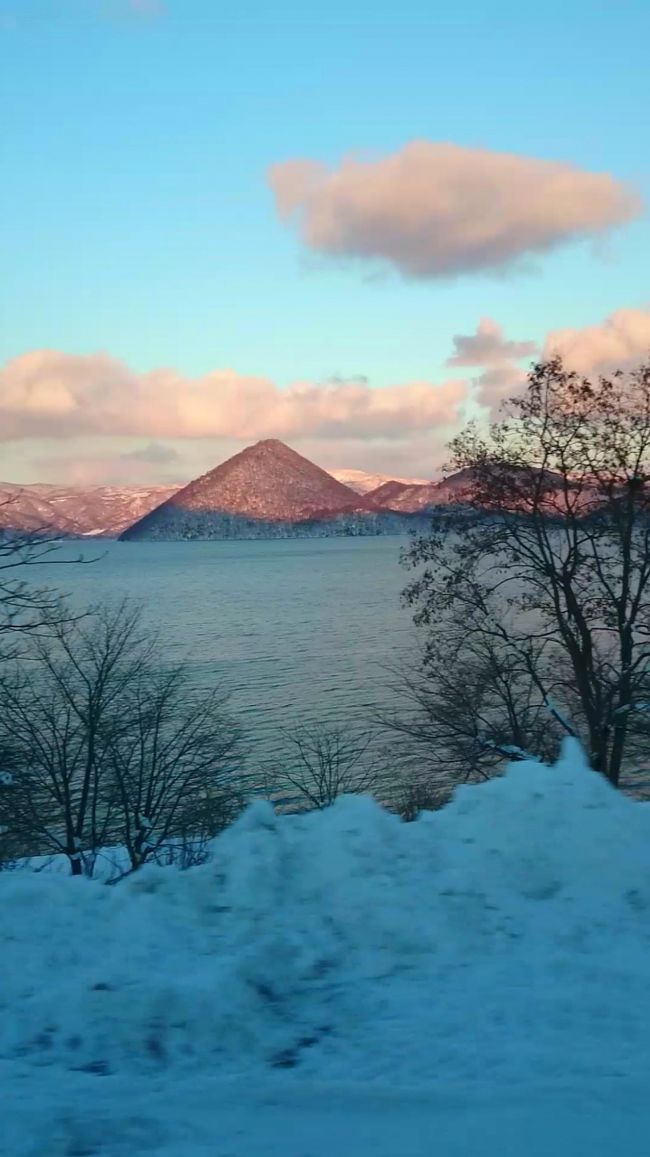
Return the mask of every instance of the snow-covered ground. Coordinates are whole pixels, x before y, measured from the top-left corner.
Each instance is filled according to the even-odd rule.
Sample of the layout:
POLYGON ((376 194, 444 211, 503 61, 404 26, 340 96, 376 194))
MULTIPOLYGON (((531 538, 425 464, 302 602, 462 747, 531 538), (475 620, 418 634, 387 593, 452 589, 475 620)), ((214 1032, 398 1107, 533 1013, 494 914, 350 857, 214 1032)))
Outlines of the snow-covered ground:
POLYGON ((556 768, 517 763, 501 781, 460 789, 449 808, 406 826, 364 798, 345 798, 328 811, 299 817, 275 817, 268 804, 256 804, 215 843, 211 863, 184 873, 151 867, 114 888, 52 874, 7 873, 0 876, 0 1120, 4 1137, 0 1151, 12 1157, 79 1157, 155 1153, 170 1157, 421 1157, 567 1157, 647 1154, 650 1119, 646 1090, 650 1057, 650 807, 618 795, 586 767, 571 740, 556 768))

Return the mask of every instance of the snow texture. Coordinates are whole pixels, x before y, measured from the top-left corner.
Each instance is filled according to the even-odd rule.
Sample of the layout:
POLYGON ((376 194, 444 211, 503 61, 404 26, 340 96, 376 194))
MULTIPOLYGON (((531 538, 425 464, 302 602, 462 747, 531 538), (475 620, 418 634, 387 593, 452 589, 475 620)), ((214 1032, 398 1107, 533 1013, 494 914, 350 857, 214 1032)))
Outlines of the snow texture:
POLYGON ((552 769, 531 761, 514 763, 504 778, 458 789, 449 807, 405 825, 367 798, 346 797, 324 812, 278 818, 265 803, 256 803, 213 845, 211 862, 183 873, 171 868, 146 868, 116 887, 44 873, 8 872, 1 875, 0 1016, 0 1106, 10 1157, 64 1157, 142 1153, 230 1157, 327 1157, 336 1151, 361 1157, 480 1156, 645 1155, 650 1118, 644 1086, 650 1059, 650 807, 619 795, 585 765, 576 741, 567 737, 562 758, 552 769))

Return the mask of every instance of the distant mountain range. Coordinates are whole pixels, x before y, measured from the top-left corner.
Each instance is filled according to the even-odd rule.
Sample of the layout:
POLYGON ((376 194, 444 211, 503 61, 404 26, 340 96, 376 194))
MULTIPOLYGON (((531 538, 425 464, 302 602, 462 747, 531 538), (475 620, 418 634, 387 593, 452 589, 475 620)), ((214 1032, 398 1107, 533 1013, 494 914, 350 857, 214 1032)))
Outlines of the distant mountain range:
POLYGON ((399 512, 413 513, 456 502, 466 490, 471 479, 469 470, 462 470, 441 481, 419 483, 406 480, 389 480, 366 494, 366 498, 384 508, 399 512))
POLYGON ((111 486, 87 488, 38 484, 20 486, 9 483, 0 483, 0 530, 7 529, 35 532, 54 531, 74 538, 96 536, 115 537, 172 494, 179 488, 173 486, 125 487, 111 486))
POLYGON ((429 508, 453 500, 453 478, 441 484, 410 479, 394 479, 348 469, 329 473, 281 442, 271 438, 251 446, 180 489, 174 486, 77 488, 41 484, 22 487, 0 483, 0 529, 55 533, 70 537, 120 537, 125 540, 164 539, 202 539, 396 534, 427 527, 429 508))
POLYGON ((359 494, 365 494, 376 490, 384 484, 389 482, 413 485, 427 484, 430 480, 418 478, 398 478, 392 475, 375 474, 353 469, 336 469, 328 472, 335 478, 359 494))
POLYGON ((310 537, 399 533, 412 523, 412 518, 389 510, 374 502, 369 494, 360 494, 278 440, 268 439, 247 448, 177 492, 126 530, 121 537, 125 540, 158 539, 203 539, 277 537, 310 537))

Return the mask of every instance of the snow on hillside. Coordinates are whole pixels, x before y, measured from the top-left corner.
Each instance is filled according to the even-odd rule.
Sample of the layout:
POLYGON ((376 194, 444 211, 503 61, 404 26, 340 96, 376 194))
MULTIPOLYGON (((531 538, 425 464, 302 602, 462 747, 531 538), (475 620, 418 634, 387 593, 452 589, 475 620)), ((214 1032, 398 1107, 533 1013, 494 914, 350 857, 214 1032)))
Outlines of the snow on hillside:
POLYGON ((172 495, 178 487, 161 485, 141 486, 103 486, 90 488, 36 484, 22 486, 0 483, 0 527, 29 531, 50 531, 78 537, 116 536, 133 523, 172 495))
POLYGON ((459 790, 448 808, 406 826, 365 798, 345 798, 325 812, 277 818, 268 804, 257 803, 214 844, 211 863, 187 872, 149 868, 117 887, 19 871, 1 874, 0 1081, 6 1153, 17 1157, 132 1154, 327 1157, 334 1153, 378 1157, 543 1157, 644 1153, 650 1116, 643 1087, 650 1058, 650 807, 619 795, 586 767, 575 743, 569 740, 557 767, 518 762, 503 779, 459 790))
POLYGON ((428 483, 428 479, 396 477, 392 475, 368 473, 361 470, 351 468, 347 469, 342 468, 328 471, 334 478, 361 494, 366 494, 387 482, 394 481, 409 485, 416 485, 428 483))

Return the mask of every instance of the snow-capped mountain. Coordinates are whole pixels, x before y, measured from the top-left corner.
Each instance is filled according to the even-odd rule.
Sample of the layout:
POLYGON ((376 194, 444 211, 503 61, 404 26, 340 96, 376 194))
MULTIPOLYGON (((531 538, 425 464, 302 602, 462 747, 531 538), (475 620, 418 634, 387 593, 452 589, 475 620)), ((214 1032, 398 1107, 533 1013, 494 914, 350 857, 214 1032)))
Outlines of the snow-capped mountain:
POLYGON ((37 484, 20 486, 8 483, 0 483, 0 528, 24 531, 56 533, 73 536, 117 536, 130 525, 172 495, 178 488, 173 486, 108 486, 87 488, 37 484))
POLYGON ((54 533, 73 537, 176 538, 283 537, 402 533, 411 527, 413 516, 422 513, 431 502, 425 499, 440 484, 393 478, 351 469, 327 472, 278 440, 268 439, 252 445, 185 486, 110 486, 90 487, 44 484, 19 485, 0 482, 0 529, 54 533))
POLYGON ((367 494, 368 499, 387 510, 410 512, 414 512, 422 510, 437 504, 442 501, 440 488, 442 484, 438 482, 420 483, 409 483, 397 480, 389 480, 367 494))
POLYGON ((329 472, 333 477, 355 491, 360 494, 366 494, 389 482, 396 482, 407 485, 413 485, 426 484, 430 480, 418 478, 404 478, 391 475, 370 473, 354 469, 336 469, 329 472))

